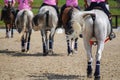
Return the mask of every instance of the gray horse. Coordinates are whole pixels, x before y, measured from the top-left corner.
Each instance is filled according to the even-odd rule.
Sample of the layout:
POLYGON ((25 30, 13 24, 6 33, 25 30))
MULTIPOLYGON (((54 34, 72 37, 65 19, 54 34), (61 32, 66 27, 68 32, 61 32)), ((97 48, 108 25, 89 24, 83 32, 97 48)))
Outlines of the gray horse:
POLYGON ((26 52, 24 51, 29 52, 30 40, 31 35, 32 31, 32 20, 34 15, 33 14, 31 10, 23 9, 24 10, 20 10, 17 15, 15 22, 15 23, 17 30, 20 34, 20 38, 21 42, 22 52, 26 52))
POLYGON ((80 22, 82 25, 79 26, 84 27, 83 32, 83 36, 84 46, 87 54, 88 62, 87 60, 88 64, 87 71, 87 76, 90 77, 92 76, 92 64, 93 60, 92 53, 92 46, 91 41, 94 42, 96 42, 97 47, 96 58, 96 65, 95 74, 94 72, 95 79, 99 80, 100 78, 100 62, 102 54, 104 47, 106 41, 109 40, 109 36, 111 31, 111 26, 107 15, 101 10, 93 9, 95 10, 89 11, 82 11, 78 13, 80 14, 76 14, 76 17, 78 17, 80 22))
POLYGON ((42 37, 43 49, 43 56, 45 56, 49 53, 53 53, 53 44, 54 36, 58 21, 57 13, 55 9, 53 7, 49 6, 44 6, 42 7, 41 7, 38 14, 34 16, 36 17, 33 18, 33 29, 36 31, 40 30, 41 32, 42 37))

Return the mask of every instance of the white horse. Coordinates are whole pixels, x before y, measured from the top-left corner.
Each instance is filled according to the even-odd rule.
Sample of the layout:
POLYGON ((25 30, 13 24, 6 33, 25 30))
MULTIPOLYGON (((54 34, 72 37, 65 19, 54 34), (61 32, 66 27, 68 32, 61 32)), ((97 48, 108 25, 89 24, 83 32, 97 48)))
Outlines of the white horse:
POLYGON ((17 30, 20 34, 21 44, 22 50, 20 51, 24 52, 27 51, 25 52, 29 52, 30 40, 31 35, 32 31, 32 20, 34 16, 32 11, 27 9, 22 9, 24 10, 20 10, 17 15, 15 22, 15 23, 17 30))
POLYGON ((42 37, 43 49, 43 56, 45 56, 49 53, 53 53, 53 47, 54 37, 56 26, 57 28, 58 19, 56 10, 51 6, 44 6, 39 9, 39 13, 33 18, 33 29, 36 31, 40 30, 41 32, 42 37))
POLYGON ((64 27, 67 41, 67 47, 68 55, 75 53, 77 53, 77 48, 78 50, 77 45, 78 38, 81 32, 81 28, 79 22, 79 18, 73 15, 80 13, 79 12, 79 10, 75 8, 71 7, 67 7, 64 11, 62 17, 63 29, 64 27))
POLYGON ((98 80, 100 79, 100 62, 101 58, 105 43, 106 39, 108 40, 109 39, 108 35, 109 37, 111 30, 111 26, 107 15, 101 10, 93 9, 95 10, 89 11, 82 11, 75 15, 77 17, 79 17, 79 20, 81 24, 81 25, 79 26, 84 27, 83 32, 82 30, 84 45, 87 55, 88 60, 87 75, 89 77, 93 76, 92 75, 92 64, 93 60, 92 53, 92 44, 89 42, 93 41, 94 43, 93 38, 96 40, 94 41, 98 43, 97 44, 96 60, 96 65, 95 74, 94 72, 95 79, 99 79, 98 80), (93 17, 93 18, 91 17, 92 15, 93 17))

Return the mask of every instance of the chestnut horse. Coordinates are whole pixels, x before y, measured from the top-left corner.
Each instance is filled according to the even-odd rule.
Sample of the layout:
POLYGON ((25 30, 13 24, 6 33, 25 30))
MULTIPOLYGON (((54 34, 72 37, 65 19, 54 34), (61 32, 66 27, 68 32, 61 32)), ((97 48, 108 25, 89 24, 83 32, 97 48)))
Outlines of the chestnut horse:
POLYGON ((79 10, 73 7, 69 7, 65 8, 65 9, 63 13, 62 18, 63 27, 65 30, 65 31, 67 42, 68 55, 72 53, 76 53, 77 51, 77 41, 79 36, 81 32, 81 29, 79 21, 78 23, 79 19, 73 15, 75 15, 75 14, 79 13, 79 10))

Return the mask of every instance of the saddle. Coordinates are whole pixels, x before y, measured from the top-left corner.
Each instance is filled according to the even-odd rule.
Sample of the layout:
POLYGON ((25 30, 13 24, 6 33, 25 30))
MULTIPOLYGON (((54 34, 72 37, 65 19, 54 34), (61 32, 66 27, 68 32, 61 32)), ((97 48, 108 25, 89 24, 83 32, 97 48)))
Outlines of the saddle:
POLYGON ((102 11, 109 17, 107 18, 111 19, 111 14, 108 14, 104 12, 106 11, 102 10, 104 9, 99 6, 97 6, 92 9, 97 9, 102 11))
POLYGON ((97 6, 92 9, 104 10, 101 8, 101 7, 97 6))

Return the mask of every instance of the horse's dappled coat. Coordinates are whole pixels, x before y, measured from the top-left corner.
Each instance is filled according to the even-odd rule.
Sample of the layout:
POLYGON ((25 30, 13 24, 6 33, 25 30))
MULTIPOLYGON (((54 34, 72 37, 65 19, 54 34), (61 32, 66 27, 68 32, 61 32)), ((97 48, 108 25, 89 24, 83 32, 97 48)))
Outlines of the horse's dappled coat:
POLYGON ((33 29, 36 31, 41 31, 43 46, 43 55, 45 56, 50 52, 54 53, 53 52, 53 43, 55 31, 58 23, 58 19, 56 10, 51 6, 44 6, 40 8, 38 14, 34 16, 33 21, 33 29), (51 33, 48 33, 49 32, 51 33))
POLYGON ((20 33, 20 37, 22 49, 23 53, 25 51, 27 51, 28 53, 30 44, 30 39, 32 31, 32 22, 33 16, 34 16, 32 11, 27 9, 22 9, 24 10, 20 10, 17 15, 15 22, 16 28, 19 33, 20 33))

